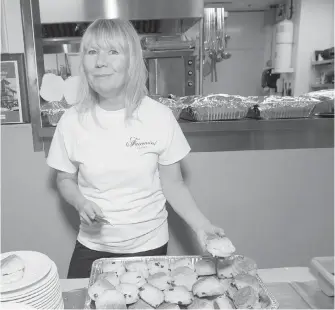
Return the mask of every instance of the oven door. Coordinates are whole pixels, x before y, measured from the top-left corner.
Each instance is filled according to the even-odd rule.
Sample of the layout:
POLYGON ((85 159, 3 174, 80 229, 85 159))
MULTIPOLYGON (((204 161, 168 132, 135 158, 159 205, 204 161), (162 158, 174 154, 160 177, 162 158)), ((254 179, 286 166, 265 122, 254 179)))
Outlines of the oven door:
POLYGON ((178 96, 194 95, 196 91, 195 84, 195 56, 180 56, 182 57, 152 58, 146 59, 148 74, 148 79, 147 86, 150 95, 158 95, 166 97, 171 94, 178 96))

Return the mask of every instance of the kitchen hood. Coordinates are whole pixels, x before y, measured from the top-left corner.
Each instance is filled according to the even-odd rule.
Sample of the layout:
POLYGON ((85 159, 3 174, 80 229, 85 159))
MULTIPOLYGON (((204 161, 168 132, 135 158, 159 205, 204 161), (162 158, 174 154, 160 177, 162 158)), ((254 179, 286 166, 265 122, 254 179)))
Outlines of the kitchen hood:
POLYGON ((204 0, 56 0, 39 0, 41 24, 60 23, 68 23, 73 22, 77 23, 84 22, 91 22, 98 18, 112 19, 117 18, 131 20, 156 20, 173 19, 186 20, 193 19, 197 20, 204 16, 204 0))

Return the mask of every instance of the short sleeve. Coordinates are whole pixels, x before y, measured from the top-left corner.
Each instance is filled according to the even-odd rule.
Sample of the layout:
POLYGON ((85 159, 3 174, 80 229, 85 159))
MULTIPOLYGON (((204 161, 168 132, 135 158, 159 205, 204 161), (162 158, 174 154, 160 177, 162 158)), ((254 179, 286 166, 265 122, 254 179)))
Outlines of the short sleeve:
MULTIPOLYGON (((70 142, 68 138, 66 141, 63 128, 63 124, 64 118, 63 120, 63 116, 57 125, 57 126, 52 140, 47 159, 47 163, 50 167, 64 172, 71 173, 76 173, 78 168, 75 163, 70 160, 70 142)), ((68 136, 71 133, 67 133, 68 136)))
POLYGON ((171 111, 169 111, 168 116, 168 120, 166 123, 166 128, 163 128, 166 130, 165 139, 162 150, 159 156, 158 162, 162 165, 169 165, 177 162, 183 159, 189 153, 191 149, 186 138, 185 138, 184 134, 181 129, 179 124, 171 111))

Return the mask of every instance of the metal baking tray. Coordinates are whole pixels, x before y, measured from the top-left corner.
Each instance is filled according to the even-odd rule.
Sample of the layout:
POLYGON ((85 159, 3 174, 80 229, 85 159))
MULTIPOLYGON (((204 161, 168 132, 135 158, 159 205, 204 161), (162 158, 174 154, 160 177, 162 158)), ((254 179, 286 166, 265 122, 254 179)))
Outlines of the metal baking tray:
POLYGON ((264 119, 283 119, 304 118, 309 118, 311 115, 314 108, 314 106, 310 107, 281 107, 265 109, 260 108, 260 117, 264 119))
POLYGON ((219 107, 193 107, 188 109, 188 113, 190 114, 194 121, 201 122, 215 121, 234 120, 238 120, 246 118, 248 112, 247 108, 243 110, 242 109, 238 109, 219 107))
MULTIPOLYGON (((102 265, 106 263, 112 263, 117 261, 121 261, 125 263, 129 262, 144 261, 142 262, 155 261, 169 261, 169 263, 173 262, 177 260, 187 258, 191 260, 193 264, 204 257, 198 256, 148 256, 146 257, 137 257, 115 258, 105 258, 99 259, 93 262, 89 281, 88 288, 93 285, 96 281, 98 276, 102 273, 102 265)), ((268 290, 258 275, 256 275, 260 285, 261 289, 265 295, 269 298, 270 302, 269 306, 265 309, 279 309, 279 304, 274 297, 268 290)), ((87 292, 84 309, 95 309, 91 299, 87 292)), ((242 255, 233 255, 228 259, 233 259, 238 257, 242 257, 242 255)))

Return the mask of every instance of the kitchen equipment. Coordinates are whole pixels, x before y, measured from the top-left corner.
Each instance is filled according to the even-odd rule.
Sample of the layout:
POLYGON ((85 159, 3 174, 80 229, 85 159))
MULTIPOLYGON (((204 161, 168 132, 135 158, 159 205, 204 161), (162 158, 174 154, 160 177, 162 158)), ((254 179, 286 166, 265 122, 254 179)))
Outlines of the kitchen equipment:
MULTIPOLYGON (((99 259, 94 262, 92 266, 90 278, 88 287, 92 286, 97 279, 98 275, 102 273, 102 264, 112 264, 117 261, 125 262, 133 262, 138 261, 142 262, 157 261, 167 261, 170 263, 180 259, 186 258, 191 260, 193 264, 202 258, 201 256, 152 256, 152 257, 149 256, 145 257, 138 257, 116 258, 107 258, 99 259)), ((279 305, 274 297, 268 290, 257 274, 256 277, 260 285, 261 289, 265 296, 269 299, 270 303, 268 309, 278 309, 279 305)), ((92 301, 87 293, 85 303, 85 309, 93 309, 92 301)), ((229 258, 230 260, 241 255, 234 255, 229 258)))

